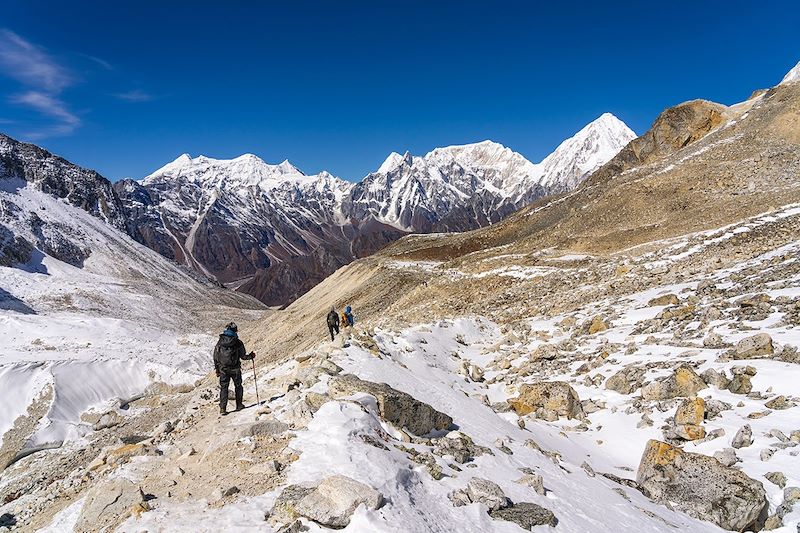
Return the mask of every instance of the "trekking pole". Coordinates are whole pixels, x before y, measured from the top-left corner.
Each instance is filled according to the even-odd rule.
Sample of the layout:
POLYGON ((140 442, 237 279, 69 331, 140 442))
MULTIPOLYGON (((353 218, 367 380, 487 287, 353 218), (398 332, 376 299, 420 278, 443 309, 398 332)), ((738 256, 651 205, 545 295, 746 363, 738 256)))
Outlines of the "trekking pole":
POLYGON ((260 405, 260 401, 257 384, 257 379, 254 360, 253 358, 251 361, 252 362, 254 377, 255 390, 257 397, 257 404, 260 405))

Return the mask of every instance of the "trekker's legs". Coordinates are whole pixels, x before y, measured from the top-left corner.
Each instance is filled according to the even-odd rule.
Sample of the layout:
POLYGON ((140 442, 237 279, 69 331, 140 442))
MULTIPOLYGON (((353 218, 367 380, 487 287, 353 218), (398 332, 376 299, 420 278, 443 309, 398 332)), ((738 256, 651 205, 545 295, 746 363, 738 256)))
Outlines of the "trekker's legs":
POLYGON ((232 372, 231 376, 233 380, 235 389, 236 408, 238 410, 244 407, 243 404, 243 395, 242 376, 241 369, 237 369, 236 371, 232 372))
POLYGON ((336 328, 332 325, 329 325, 329 332, 331 337, 331 341, 335 340, 334 339, 334 328, 336 328))
MULTIPOLYGON (((225 412, 227 408, 227 405, 229 393, 229 386, 230 380, 232 376, 224 370, 220 370, 219 378, 220 390, 220 397, 219 402, 220 412, 225 412)), ((241 377, 240 382, 241 384, 241 377)))

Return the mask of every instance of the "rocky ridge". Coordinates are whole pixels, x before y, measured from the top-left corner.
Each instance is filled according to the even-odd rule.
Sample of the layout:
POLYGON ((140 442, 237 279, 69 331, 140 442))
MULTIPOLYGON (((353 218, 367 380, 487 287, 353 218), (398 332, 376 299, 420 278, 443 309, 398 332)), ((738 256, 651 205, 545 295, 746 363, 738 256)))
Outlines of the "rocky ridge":
POLYGON ((183 155, 140 181, 125 180, 114 185, 125 208, 128 232, 136 239, 165 256, 274 306, 291 302, 345 263, 370 254, 409 232, 460 231, 494 223, 541 196, 573 189, 591 172, 614 156, 635 134, 613 115, 605 114, 568 139, 540 164, 533 164, 516 152, 491 141, 436 149, 423 157, 391 154, 379 169, 354 185, 324 173, 307 176, 287 161, 271 166, 250 153, 228 161, 183 155))

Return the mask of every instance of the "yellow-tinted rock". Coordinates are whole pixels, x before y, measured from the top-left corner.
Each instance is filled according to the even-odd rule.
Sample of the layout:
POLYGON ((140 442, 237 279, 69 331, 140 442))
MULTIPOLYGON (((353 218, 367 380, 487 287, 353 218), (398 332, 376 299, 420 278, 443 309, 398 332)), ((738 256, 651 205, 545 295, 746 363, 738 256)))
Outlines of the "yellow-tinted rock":
POLYGON ((579 397, 575 390, 567 382, 542 382, 531 384, 523 384, 520 388, 519 397, 507 401, 519 416, 523 416, 532 413, 540 408, 549 413, 554 413, 556 418, 563 416, 570 418, 583 419, 585 415, 582 408, 579 397))
POLYGON ((658 318, 664 320, 669 320, 677 318, 681 319, 691 315, 695 312, 695 307, 692 305, 686 305, 684 306, 670 307, 664 310, 656 316, 658 318))
POLYGON ((687 424, 699 426, 703 423, 705 411, 705 401, 701 398, 697 397, 695 398, 687 399, 682 402, 677 409, 674 419, 676 425, 683 425, 687 424))
POLYGON ((648 306, 655 306, 678 305, 679 303, 679 298, 674 294, 669 293, 652 299, 648 302, 648 306))
POLYGON ((592 321, 589 325, 588 330, 589 334, 595 334, 607 330, 608 326, 603 320, 600 316, 595 316, 592 321))
POLYGON ((109 452, 106 458, 106 463, 111 464, 115 464, 123 462, 135 456, 144 455, 148 453, 148 447, 140 443, 138 444, 129 444, 110 451, 109 452))
POLYGON ((705 428, 701 425, 687 424, 683 424, 685 425, 680 425, 675 428, 675 433, 681 438, 685 440, 692 441, 701 439, 706 436, 705 428))

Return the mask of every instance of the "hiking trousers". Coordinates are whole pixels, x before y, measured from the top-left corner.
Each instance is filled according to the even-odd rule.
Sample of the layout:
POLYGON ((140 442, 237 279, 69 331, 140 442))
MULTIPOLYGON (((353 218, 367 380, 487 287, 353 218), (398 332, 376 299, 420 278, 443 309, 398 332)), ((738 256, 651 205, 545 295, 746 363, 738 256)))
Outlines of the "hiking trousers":
POLYGON ((329 324, 328 326, 331 337, 331 341, 333 341, 335 337, 336 336, 334 335, 339 333, 339 326, 335 324, 329 324))
POLYGON ((242 405, 243 401, 243 396, 242 375, 241 368, 237 368, 235 369, 221 369, 219 377, 220 389, 220 398, 219 405, 221 410, 226 410, 229 396, 229 385, 231 380, 233 380, 235 392, 236 406, 242 405))

